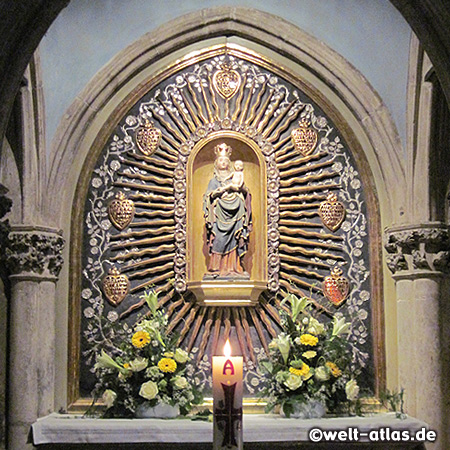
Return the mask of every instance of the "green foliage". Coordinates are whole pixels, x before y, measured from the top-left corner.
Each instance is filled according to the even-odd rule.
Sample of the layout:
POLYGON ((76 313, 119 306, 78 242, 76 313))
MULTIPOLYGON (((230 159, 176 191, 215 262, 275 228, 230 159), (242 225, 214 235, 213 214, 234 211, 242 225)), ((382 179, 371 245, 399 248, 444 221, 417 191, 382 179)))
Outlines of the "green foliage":
POLYGON ((94 402, 101 397, 106 407, 103 417, 134 417, 139 406, 153 407, 162 402, 173 406, 178 405, 182 415, 187 414, 195 404, 200 404, 203 400, 200 388, 191 380, 194 369, 190 363, 190 357, 186 352, 177 346, 178 334, 167 332, 168 318, 158 307, 157 293, 150 292, 143 294, 150 311, 139 319, 133 329, 127 329, 126 324, 121 328, 119 324, 111 325, 103 347, 99 348, 94 369, 98 381, 94 390, 94 402))
POLYGON ((380 393, 380 400, 385 407, 396 413, 396 418, 402 418, 406 417, 404 410, 404 390, 405 389, 401 388, 400 392, 387 390, 380 393))
POLYGON ((268 400, 266 411, 270 412, 278 404, 288 418, 293 413, 296 405, 313 401, 318 401, 326 405, 329 412, 338 412, 348 409, 350 404, 356 405, 359 391, 355 378, 358 374, 353 371, 352 351, 347 338, 350 325, 342 318, 334 317, 332 322, 322 322, 315 314, 307 297, 299 299, 290 293, 283 301, 283 305, 289 303, 291 307, 289 311, 280 310, 282 331, 270 344, 268 358, 260 361, 260 368, 266 380, 266 387, 260 395, 268 400))

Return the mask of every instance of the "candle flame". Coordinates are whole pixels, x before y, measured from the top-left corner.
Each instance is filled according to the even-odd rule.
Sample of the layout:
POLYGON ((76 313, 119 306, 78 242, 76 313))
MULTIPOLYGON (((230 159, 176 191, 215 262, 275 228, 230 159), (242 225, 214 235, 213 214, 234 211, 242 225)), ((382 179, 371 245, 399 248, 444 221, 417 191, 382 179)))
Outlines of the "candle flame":
POLYGON ((231 355, 231 348, 229 340, 227 338, 227 340, 224 347, 224 354, 228 359, 231 355))

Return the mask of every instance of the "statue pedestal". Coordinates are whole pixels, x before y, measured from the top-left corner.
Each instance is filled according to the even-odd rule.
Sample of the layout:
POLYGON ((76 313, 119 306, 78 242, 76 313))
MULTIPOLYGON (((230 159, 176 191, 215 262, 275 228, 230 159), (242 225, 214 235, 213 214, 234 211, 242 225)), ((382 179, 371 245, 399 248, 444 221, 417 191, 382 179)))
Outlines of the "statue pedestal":
POLYGON ((211 280, 194 281, 188 282, 188 289, 192 291, 200 305, 209 306, 253 306, 258 303, 258 299, 261 293, 267 290, 267 283, 263 281, 245 280, 240 279, 230 280, 224 280, 217 279, 211 280))

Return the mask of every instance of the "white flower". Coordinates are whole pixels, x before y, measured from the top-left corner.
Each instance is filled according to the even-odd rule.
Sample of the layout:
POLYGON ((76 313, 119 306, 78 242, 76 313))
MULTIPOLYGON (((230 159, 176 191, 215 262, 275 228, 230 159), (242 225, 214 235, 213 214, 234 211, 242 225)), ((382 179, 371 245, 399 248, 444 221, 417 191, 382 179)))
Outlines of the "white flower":
POLYGON ((135 126, 133 125, 137 124, 137 118, 135 116, 129 115, 126 119, 126 121, 127 125, 131 126, 135 126))
POLYGON ((121 366, 112 358, 102 350, 100 355, 97 355, 95 367, 96 371, 99 368, 116 369, 120 371, 124 371, 125 369, 121 366))
POLYGON ((182 364, 188 361, 189 360, 189 356, 188 353, 180 348, 177 348, 174 355, 174 358, 176 362, 182 364))
POLYGON ((94 178, 92 181, 92 186, 95 188, 99 188, 102 184, 102 180, 99 178, 94 178))
POLYGON ((368 312, 365 310, 362 309, 358 311, 358 317, 362 320, 366 320, 368 316, 368 312))
POLYGON ((187 386, 188 388, 188 382, 186 378, 182 376, 175 376, 171 381, 174 386, 175 389, 181 390, 186 388, 187 386))
POLYGON ((92 318, 95 314, 95 312, 93 308, 89 307, 85 309, 83 313, 86 318, 92 318))
POLYGON ((149 381, 142 384, 139 393, 139 395, 143 397, 148 400, 151 400, 155 398, 158 393, 158 387, 156 383, 152 381, 149 381))
POLYGON ((106 389, 103 394, 102 397, 103 402, 108 410, 114 403, 117 397, 117 394, 113 391, 109 389, 106 389))
POLYGON ((350 222, 346 221, 345 220, 342 224, 341 228, 346 232, 350 230, 351 226, 350 222))
POLYGON ((284 383, 290 390, 295 390, 299 388, 302 385, 303 381, 301 377, 301 376, 290 373, 287 379, 284 383))
POLYGON ((338 336, 342 334, 347 333, 350 331, 350 323, 346 323, 344 317, 339 318, 339 319, 334 316, 333 319, 333 327, 332 336, 338 336))
POLYGON ((107 317, 110 322, 114 322, 118 320, 119 316, 118 316, 117 312, 113 311, 109 311, 111 312, 108 312, 107 317))
POLYGON ((288 355, 289 357, 290 345, 290 338, 289 336, 284 334, 285 333, 281 333, 275 340, 277 344, 279 350, 282 356, 285 363, 287 363, 288 355))
POLYGON ((324 333, 325 329, 324 325, 320 323, 317 319, 313 318, 311 318, 309 324, 309 328, 308 326, 307 332, 314 335, 319 335, 324 333))
POLYGON ((327 367, 323 366, 320 366, 316 368, 315 373, 315 378, 319 381, 327 381, 330 377, 330 371, 327 367))
POLYGON ((139 372, 147 368, 148 364, 148 360, 146 358, 138 357, 132 361, 130 361, 129 366, 130 364, 130 369, 134 372, 139 372))
POLYGON ((345 389, 346 395, 348 400, 353 401, 357 399, 359 394, 359 387, 356 381, 357 380, 351 379, 346 384, 345 389))
POLYGON ((121 165, 119 161, 115 160, 113 160, 110 164, 111 169, 114 171, 116 171, 120 169, 121 165))
POLYGON ((343 168, 343 167, 341 162, 337 162, 335 163, 334 163, 332 167, 333 171, 337 172, 341 172, 343 168))
POLYGON ((361 186, 361 184, 359 180, 355 178, 355 179, 352 180, 350 184, 353 189, 355 189, 355 190, 360 188, 361 186))
POLYGON ((327 124, 327 119, 324 117, 322 116, 318 116, 316 120, 316 125, 320 128, 324 128, 327 124))
POLYGON ((360 294, 360 298, 364 301, 365 301, 369 300, 370 296, 370 293, 368 291, 363 290, 360 294))
POLYGON ((293 294, 289 294, 283 302, 283 303, 288 300, 290 301, 292 314, 292 319, 295 323, 297 317, 305 308, 310 303, 307 297, 304 297, 300 298, 300 299, 293 294))
POLYGON ((82 294, 82 298, 87 300, 88 299, 92 296, 92 291, 88 288, 84 289, 83 288, 82 294))

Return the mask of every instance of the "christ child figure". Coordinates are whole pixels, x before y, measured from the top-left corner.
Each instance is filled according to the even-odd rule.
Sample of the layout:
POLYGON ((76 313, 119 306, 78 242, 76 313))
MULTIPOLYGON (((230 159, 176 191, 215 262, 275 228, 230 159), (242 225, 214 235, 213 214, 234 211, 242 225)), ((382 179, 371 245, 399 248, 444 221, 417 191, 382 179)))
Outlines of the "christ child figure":
POLYGON ((228 178, 225 185, 221 188, 221 192, 230 191, 239 191, 243 187, 244 183, 244 175, 243 171, 244 167, 242 160, 236 160, 234 164, 234 171, 228 178))

